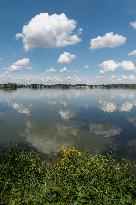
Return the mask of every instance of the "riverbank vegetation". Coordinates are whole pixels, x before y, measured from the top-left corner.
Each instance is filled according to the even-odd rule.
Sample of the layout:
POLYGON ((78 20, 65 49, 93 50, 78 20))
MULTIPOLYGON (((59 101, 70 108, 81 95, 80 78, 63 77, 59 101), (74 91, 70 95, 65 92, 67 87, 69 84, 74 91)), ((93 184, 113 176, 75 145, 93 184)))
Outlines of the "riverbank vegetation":
POLYGON ((33 152, 27 152, 21 149, 11 148, 7 153, 1 153, 0 162, 0 204, 18 205, 31 204, 36 205, 40 204, 73 205, 83 204, 100 205, 136 205, 136 181, 133 176, 132 171, 135 165, 126 160, 118 162, 109 155, 105 156, 98 155, 92 156, 85 152, 80 152, 74 148, 60 149, 57 154, 52 154, 43 160, 39 155, 33 152))
POLYGON ((6 83, 8 84, 4 83, 6 84, 0 84, 0 89, 11 89, 16 90, 17 88, 17 84, 13 83, 6 83))

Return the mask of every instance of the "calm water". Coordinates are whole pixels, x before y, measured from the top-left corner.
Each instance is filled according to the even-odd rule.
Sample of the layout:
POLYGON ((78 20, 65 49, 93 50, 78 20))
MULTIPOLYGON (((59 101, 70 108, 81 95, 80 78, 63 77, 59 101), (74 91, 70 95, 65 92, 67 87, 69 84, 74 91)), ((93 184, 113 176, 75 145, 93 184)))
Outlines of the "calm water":
POLYGON ((7 147, 12 143, 26 144, 31 147, 34 147, 41 152, 46 153, 57 150, 63 146, 76 146, 80 149, 88 148, 91 153, 105 153, 112 146, 116 147, 116 154, 121 157, 127 157, 133 160, 136 160, 136 90, 126 89, 70 89, 66 90, 56 89, 39 89, 35 90, 31 89, 19 89, 15 91, 0 91, 0 148, 7 147))

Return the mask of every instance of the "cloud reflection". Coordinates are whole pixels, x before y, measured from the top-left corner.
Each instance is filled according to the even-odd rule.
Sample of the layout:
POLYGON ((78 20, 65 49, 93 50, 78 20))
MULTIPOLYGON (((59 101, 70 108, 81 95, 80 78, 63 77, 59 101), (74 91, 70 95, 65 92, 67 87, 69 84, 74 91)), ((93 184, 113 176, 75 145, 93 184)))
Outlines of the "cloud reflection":
POLYGON ((65 101, 61 101, 60 104, 61 104, 65 107, 67 107, 67 102, 65 101))
POLYGON ((91 135, 92 133, 92 135, 96 135, 100 136, 99 135, 103 137, 110 137, 120 134, 122 130, 121 129, 119 126, 113 124, 103 123, 90 123, 89 127, 91 135))
POLYGON ((136 118, 132 117, 128 117, 127 119, 129 123, 132 123, 135 127, 136 125, 136 118))
POLYGON ((116 111, 117 107, 113 102, 101 101, 100 102, 102 111, 106 112, 111 113, 116 111))
POLYGON ((25 131, 23 134, 24 137, 25 135, 27 142, 29 142, 30 143, 40 151, 44 153, 49 153, 52 151, 54 152, 58 150, 61 146, 68 147, 73 146, 78 133, 78 130, 75 128, 71 126, 68 126, 60 124, 51 125, 50 128, 48 125, 42 124, 44 125, 31 123, 30 120, 27 124, 25 131))
POLYGON ((21 104, 14 102, 16 103, 10 103, 10 104, 12 107, 13 108, 19 113, 26 114, 26 115, 30 115, 30 108, 27 107, 21 104))
POLYGON ((55 100, 48 100, 47 103, 49 105, 56 105, 57 104, 55 100))
POLYGON ((130 102, 126 102, 122 104, 119 109, 120 112, 130 112, 135 105, 136 104, 134 104, 130 102))
POLYGON ((124 102, 121 104, 116 104, 115 102, 111 102, 111 101, 112 100, 108 101, 103 100, 105 101, 100 100, 99 102, 101 106, 102 107, 100 107, 102 111, 109 113, 116 112, 114 111, 125 112, 130 112, 134 107, 135 105, 136 107, 136 103, 134 99, 134 101, 130 101, 124 102))
POLYGON ((129 141, 128 144, 129 145, 133 147, 136 147, 136 140, 134 139, 133 139, 129 141))
POLYGON ((60 110, 59 113, 60 117, 65 120, 68 120, 74 117, 74 115, 71 111, 67 110, 60 110))

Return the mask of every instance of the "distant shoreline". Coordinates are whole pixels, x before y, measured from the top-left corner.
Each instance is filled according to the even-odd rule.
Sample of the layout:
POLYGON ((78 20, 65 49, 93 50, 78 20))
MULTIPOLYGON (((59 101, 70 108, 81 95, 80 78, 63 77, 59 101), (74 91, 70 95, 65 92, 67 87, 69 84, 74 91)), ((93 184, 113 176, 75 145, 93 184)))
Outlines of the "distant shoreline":
POLYGON ((104 88, 108 89, 113 88, 125 88, 136 89, 136 84, 104 84, 96 85, 80 84, 55 84, 51 85, 39 84, 22 84, 10 83, 6 83, 4 84, 0 84, 0 89, 11 89, 16 90, 18 88, 30 88, 34 89, 51 88, 60 88, 64 89, 75 88, 92 88, 90 89, 97 88, 104 88))

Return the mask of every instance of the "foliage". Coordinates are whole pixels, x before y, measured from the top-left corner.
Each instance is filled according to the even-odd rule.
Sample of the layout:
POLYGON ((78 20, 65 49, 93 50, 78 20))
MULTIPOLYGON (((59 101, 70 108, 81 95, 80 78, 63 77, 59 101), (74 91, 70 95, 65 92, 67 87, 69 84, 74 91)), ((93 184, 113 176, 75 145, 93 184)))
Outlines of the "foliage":
POLYGON ((0 84, 0 89, 12 89, 16 90, 17 88, 17 84, 13 83, 6 83, 8 84, 4 83, 6 84, 0 84))
POLYGON ((0 188, 1 192, 0 197, 0 204, 19 205, 23 204, 41 205, 39 204, 74 205, 86 204, 97 205, 136 205, 136 181, 132 174, 132 170, 134 166, 132 163, 126 160, 122 160, 120 163, 111 158, 111 156, 100 156, 102 155, 91 156, 85 152, 80 152, 74 148, 60 149, 57 155, 52 155, 45 161, 41 160, 39 155, 33 152, 29 153, 25 151, 13 149, 2 155, 0 159, 0 188))

